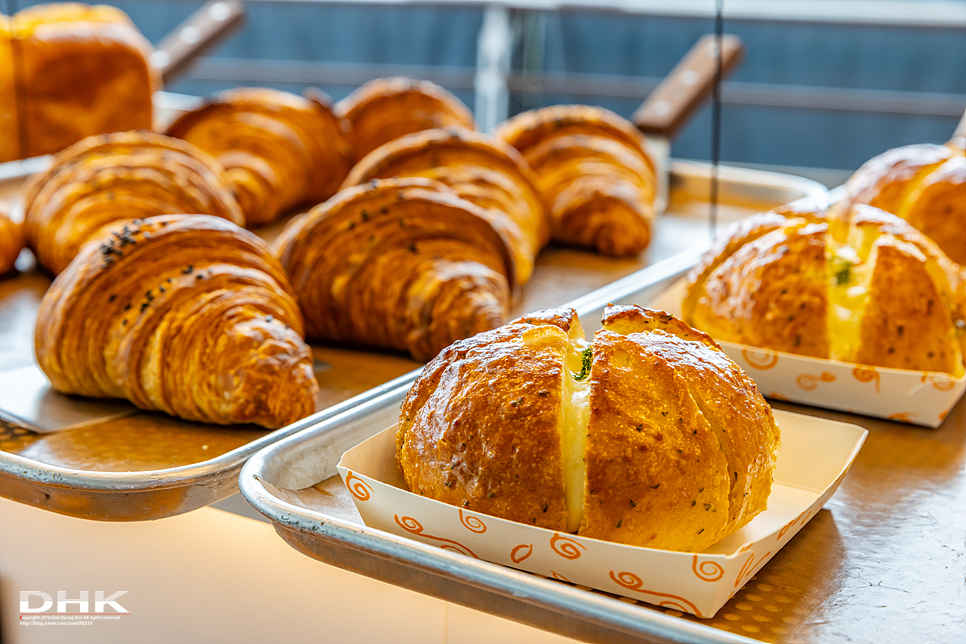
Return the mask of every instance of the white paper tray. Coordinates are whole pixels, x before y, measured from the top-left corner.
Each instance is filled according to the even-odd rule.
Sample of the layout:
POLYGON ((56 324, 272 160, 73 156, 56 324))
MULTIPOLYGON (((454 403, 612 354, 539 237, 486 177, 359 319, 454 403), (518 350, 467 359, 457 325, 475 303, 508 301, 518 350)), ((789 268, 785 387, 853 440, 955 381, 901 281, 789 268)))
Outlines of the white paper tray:
POLYGON ((469 511, 411 493, 407 488, 395 460, 395 425, 346 452, 337 468, 368 527, 414 539, 457 553, 624 596, 703 617, 711 617, 816 514, 836 490, 869 433, 861 427, 776 410, 775 416, 782 430, 782 445, 768 509, 746 526, 699 554, 657 550, 617 544, 549 530, 469 511))
MULTIPOLYGON (((945 373, 885 368, 803 356, 717 340, 724 352, 755 380, 760 392, 767 397, 934 428, 939 427, 966 390, 966 377, 956 379, 945 373)), ((648 305, 680 316, 687 279, 680 279, 648 305)))

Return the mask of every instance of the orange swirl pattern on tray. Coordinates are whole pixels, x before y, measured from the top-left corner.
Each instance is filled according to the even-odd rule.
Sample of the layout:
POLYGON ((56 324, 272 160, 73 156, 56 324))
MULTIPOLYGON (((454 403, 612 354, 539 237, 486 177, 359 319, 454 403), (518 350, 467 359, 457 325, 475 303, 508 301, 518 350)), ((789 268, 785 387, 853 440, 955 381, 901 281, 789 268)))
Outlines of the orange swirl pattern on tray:
POLYGON ((802 389, 806 391, 814 391, 817 387, 819 381, 824 382, 833 382, 836 380, 836 376, 828 372, 824 372, 818 376, 811 374, 800 374, 796 379, 796 384, 802 389))
POLYGON ((764 350, 756 350, 742 349, 742 358, 752 367, 761 370, 767 370, 776 366, 779 360, 778 354, 764 350))
POLYGON ((921 382, 930 384, 935 390, 942 392, 950 391, 956 386, 956 382, 946 374, 934 372, 927 372, 922 375, 921 382))
POLYGON ((363 480, 350 471, 345 478, 345 484, 350 493, 357 499, 364 502, 369 500, 373 491, 372 487, 363 480))
POLYGON ((630 572, 625 571, 616 574, 612 569, 609 573, 611 580, 626 589, 658 597, 667 598, 656 603, 661 607, 674 608, 692 613, 700 618, 704 617, 695 604, 681 596, 648 590, 643 588, 643 582, 640 577, 630 572))
POLYGON ((696 576, 703 581, 710 582, 714 582, 720 580, 724 575, 724 568, 716 562, 712 561, 704 561, 699 564, 698 555, 693 555, 692 570, 696 576))
POLYGON ((414 518, 405 516, 401 518, 397 515, 394 515, 394 519, 397 525, 407 532, 414 535, 437 541, 442 542, 441 549, 452 551, 478 559, 480 558, 468 547, 454 540, 425 533, 422 524, 414 518))
POLYGON ((757 565, 768 558, 771 554, 770 550, 764 555, 756 560, 753 552, 749 554, 748 558, 743 565, 736 577, 734 584, 735 588, 740 588, 747 579, 754 571, 757 565))
POLYGON ((472 515, 466 515, 460 507, 459 512, 460 521, 462 525, 472 532, 479 534, 483 534, 487 531, 487 527, 479 517, 472 515))
POLYGON ((551 547, 555 553, 566 559, 574 560, 579 558, 583 554, 580 550, 586 550, 585 546, 559 533, 555 533, 550 542, 551 547))
POLYGON ((864 383, 874 382, 876 393, 881 393, 880 384, 880 374, 874 367, 858 366, 852 370, 853 377, 858 381, 864 383))
POLYGON ((550 570, 552 578, 557 580, 564 581, 568 583, 573 583, 567 578, 561 574, 556 572, 557 571, 550 570))
POLYGON ((512 549, 510 553, 510 558, 513 563, 518 564, 530 557, 533 552, 533 544, 519 544, 512 549), (517 554, 524 551, 525 548, 525 554, 517 554))

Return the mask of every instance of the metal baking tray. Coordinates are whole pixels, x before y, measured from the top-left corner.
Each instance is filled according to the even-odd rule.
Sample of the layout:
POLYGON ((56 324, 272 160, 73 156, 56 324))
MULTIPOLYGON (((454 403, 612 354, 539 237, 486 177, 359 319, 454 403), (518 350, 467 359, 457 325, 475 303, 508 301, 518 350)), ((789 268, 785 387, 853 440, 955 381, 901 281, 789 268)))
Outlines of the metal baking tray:
MULTIPOLYGON (((240 489, 245 498, 272 522, 281 539, 308 557, 412 590, 588 642, 688 642, 698 644, 753 641, 788 642, 839 639, 861 641, 875 633, 894 635, 913 624, 944 623, 936 606, 947 606, 950 593, 962 597, 959 555, 948 546, 961 538, 955 522, 936 518, 966 502, 962 468, 966 433, 966 399, 960 402, 939 430, 916 431, 892 422, 772 401, 775 408, 861 425, 870 431, 869 439, 837 495, 711 619, 698 619, 684 614, 474 559, 365 526, 335 468, 343 452, 398 421, 398 407, 410 385, 402 383, 337 416, 328 418, 257 453, 241 468, 240 489), (915 600, 905 601, 895 591, 915 582, 915 600)), ((572 302, 589 337, 599 326, 600 314, 608 303, 647 303, 696 262, 701 250, 695 248, 572 302)))
MULTIPOLYGON (((248 426, 218 427, 186 422, 157 413, 138 412, 126 417, 53 434, 36 434, 0 420, 0 495, 55 512, 92 519, 116 521, 157 519, 193 510, 229 496, 237 490, 237 476, 242 464, 259 449, 304 429, 326 422, 341 413, 411 383, 420 364, 397 352, 313 344, 321 390, 316 415, 274 432, 248 426)), ((707 244, 711 234, 708 217, 711 165, 675 160, 671 165, 669 209, 659 221, 652 246, 638 257, 614 259, 567 247, 551 246, 540 255, 534 275, 513 307, 512 315, 564 304, 622 279, 639 280, 642 268, 707 244)), ((718 221, 723 224, 769 208, 803 198, 826 199, 826 189, 816 182, 788 175, 724 166, 720 167, 718 221)), ((15 278, 0 281, 0 372, 34 367, 32 331, 40 300, 51 280, 43 271, 21 265, 26 270, 15 278)), ((19 206, 21 175, 0 182, 0 198, 19 206)), ((281 222, 255 232, 269 240, 283 227, 281 222)))

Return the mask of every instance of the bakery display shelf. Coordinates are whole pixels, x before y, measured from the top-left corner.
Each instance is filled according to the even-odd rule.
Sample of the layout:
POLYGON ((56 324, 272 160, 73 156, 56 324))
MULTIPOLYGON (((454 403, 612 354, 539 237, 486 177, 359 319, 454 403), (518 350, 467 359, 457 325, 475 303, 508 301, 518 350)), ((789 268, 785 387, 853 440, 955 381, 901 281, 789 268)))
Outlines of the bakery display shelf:
MULTIPOLYGON (((658 607, 490 563, 366 526, 336 469, 343 453, 397 422, 399 405, 409 387, 404 384, 278 442, 253 456, 242 469, 239 486, 246 499, 273 522, 277 533, 294 549, 312 558, 380 580, 588 642, 783 642, 839 640, 867 641, 877 634, 947 642, 957 599, 964 597, 956 554, 948 545, 961 539, 962 519, 939 520, 966 502, 966 476, 961 467, 966 449, 966 400, 959 402, 940 429, 924 430, 885 421, 771 400, 776 409, 858 425, 870 433, 835 496, 821 509, 710 619, 699 619, 670 607, 658 607)), ((589 337, 599 326, 600 315, 607 304, 649 303, 697 261, 699 252, 686 252, 573 302, 589 337)))
MULTIPOLYGON (((182 421, 159 413, 140 412, 123 402, 112 404, 103 421, 53 433, 24 432, 17 424, 16 415, 0 410, 0 481, 2 496, 62 514, 109 521, 149 520, 183 513, 215 502, 237 491, 237 475, 242 464, 259 449, 356 406, 378 398, 385 392, 412 381, 420 364, 399 353, 333 345, 312 344, 320 390, 316 415, 274 432, 251 426, 222 427, 182 421), (118 405, 128 413, 117 415, 118 405)), ((659 221, 651 248, 635 258, 614 259, 563 246, 550 246, 539 255, 535 273, 514 304, 512 316, 563 304, 618 282, 648 280, 644 268, 705 246, 709 240, 708 207, 711 165, 675 160, 671 163, 669 208, 659 221)), ((37 268, 25 267, 17 277, 0 281, 0 381, 45 382, 34 361, 32 335, 37 309, 51 278, 37 268)), ((826 200, 826 189, 816 182, 788 175, 724 166, 719 168, 718 222, 722 224, 802 198, 826 200)), ((0 198, 19 208, 23 176, 0 181, 0 198)), ((69 409, 74 400, 49 391, 34 392, 40 412, 49 400, 69 409)), ((284 220, 254 232, 271 241, 284 225, 284 220)))

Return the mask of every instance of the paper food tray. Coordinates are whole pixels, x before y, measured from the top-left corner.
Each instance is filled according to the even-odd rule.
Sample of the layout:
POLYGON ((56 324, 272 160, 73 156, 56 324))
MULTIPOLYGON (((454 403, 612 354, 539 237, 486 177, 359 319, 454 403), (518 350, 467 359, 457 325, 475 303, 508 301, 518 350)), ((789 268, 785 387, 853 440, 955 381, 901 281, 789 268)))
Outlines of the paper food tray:
POLYGON ((337 468, 367 526, 476 558, 690 613, 699 617, 711 617, 818 512, 836 490, 869 432, 857 426, 778 411, 774 413, 782 431, 782 444, 768 509, 740 530, 701 553, 683 553, 628 546, 530 526, 466 510, 413 494, 407 489, 395 459, 395 427, 389 428, 345 453, 337 468))
MULTIPOLYGON (((767 397, 934 428, 939 427, 966 390, 966 377, 956 379, 947 373, 886 368, 797 355, 729 342, 716 340, 726 354, 754 379, 761 393, 767 397)), ((687 280, 681 279, 647 305, 680 316, 687 280)))

